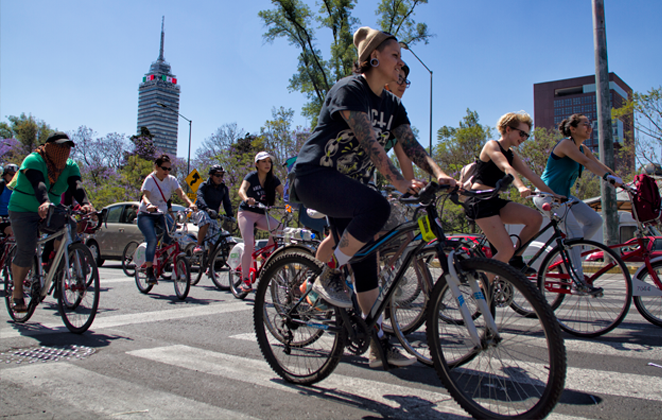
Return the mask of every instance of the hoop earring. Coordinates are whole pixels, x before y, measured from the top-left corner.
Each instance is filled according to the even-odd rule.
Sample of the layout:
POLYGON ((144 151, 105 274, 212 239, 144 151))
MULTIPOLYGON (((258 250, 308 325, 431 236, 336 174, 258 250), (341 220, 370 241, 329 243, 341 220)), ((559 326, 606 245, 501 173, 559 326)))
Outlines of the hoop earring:
POLYGON ((373 67, 378 67, 379 65, 380 64, 378 59, 376 58, 372 58, 370 61, 370 65, 373 67))

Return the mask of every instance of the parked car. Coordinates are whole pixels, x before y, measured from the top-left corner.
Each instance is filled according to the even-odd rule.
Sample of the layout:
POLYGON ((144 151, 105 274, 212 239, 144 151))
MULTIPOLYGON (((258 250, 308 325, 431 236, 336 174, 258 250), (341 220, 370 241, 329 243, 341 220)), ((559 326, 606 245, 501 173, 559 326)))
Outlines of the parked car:
MULTIPOLYGON (((144 238, 137 225, 137 217, 139 202, 135 201, 133 202, 120 202, 112 204, 106 207, 107 211, 106 221, 96 233, 88 235, 84 238, 85 242, 92 252, 97 261, 97 265, 100 266, 107 260, 121 260, 124 249, 130 241, 144 242, 144 238)), ((198 227, 188 222, 186 226, 190 234, 197 238, 198 227)), ((181 206, 173 205, 173 210, 178 211, 185 208, 181 206)))
MULTIPOLYGON (((483 238, 483 235, 477 234, 462 233, 460 234, 447 235, 447 239, 463 239, 474 243, 478 245, 483 238)), ((492 258, 492 252, 488 243, 487 246, 482 246, 482 251, 487 258, 492 258)))
MULTIPOLYGON (((648 250, 651 252, 650 257, 651 259, 659 257, 662 257, 662 236, 658 236, 651 240, 644 239, 648 250)), ((636 237, 626 242, 626 246, 620 248, 621 255, 634 250, 638 248, 638 243, 636 237)), ((603 252, 599 251, 588 255, 586 259, 588 261, 603 261, 604 257, 603 252)), ((643 257, 635 256, 630 258, 627 262, 644 262, 643 257)))

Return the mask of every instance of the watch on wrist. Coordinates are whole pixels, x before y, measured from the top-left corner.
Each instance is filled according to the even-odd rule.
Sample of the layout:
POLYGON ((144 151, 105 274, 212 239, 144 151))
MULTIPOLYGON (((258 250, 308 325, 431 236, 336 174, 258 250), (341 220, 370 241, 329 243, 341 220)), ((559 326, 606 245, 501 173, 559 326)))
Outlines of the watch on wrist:
POLYGON ((606 181, 608 176, 611 174, 608 172, 607 172, 603 175, 602 179, 606 181))

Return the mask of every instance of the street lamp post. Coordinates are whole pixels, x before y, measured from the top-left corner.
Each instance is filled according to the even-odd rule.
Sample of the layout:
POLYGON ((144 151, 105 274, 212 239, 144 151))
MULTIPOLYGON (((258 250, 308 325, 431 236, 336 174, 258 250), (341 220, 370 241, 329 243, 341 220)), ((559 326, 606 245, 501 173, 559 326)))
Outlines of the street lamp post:
POLYGON ((405 49, 411 52, 415 58, 419 61, 430 74, 430 106, 429 127, 429 154, 432 158, 432 114, 433 92, 433 72, 426 65, 410 48, 405 42, 399 42, 401 48, 405 49))
POLYGON ((157 101, 157 105, 162 107, 165 108, 169 109, 174 112, 184 119, 189 122, 189 136, 188 149, 187 170, 187 176, 190 172, 190 161, 191 139, 191 134, 192 120, 190 120, 174 109, 162 103, 158 102, 157 101))

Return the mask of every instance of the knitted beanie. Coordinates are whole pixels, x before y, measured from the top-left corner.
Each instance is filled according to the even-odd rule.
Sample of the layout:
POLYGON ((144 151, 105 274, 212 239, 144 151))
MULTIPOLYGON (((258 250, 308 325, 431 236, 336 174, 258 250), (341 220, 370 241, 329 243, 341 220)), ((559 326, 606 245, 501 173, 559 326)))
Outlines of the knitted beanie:
POLYGON ((380 44, 388 39, 396 39, 394 35, 367 27, 361 27, 353 34, 353 42, 358 51, 359 65, 364 62, 369 60, 370 55, 380 44))

